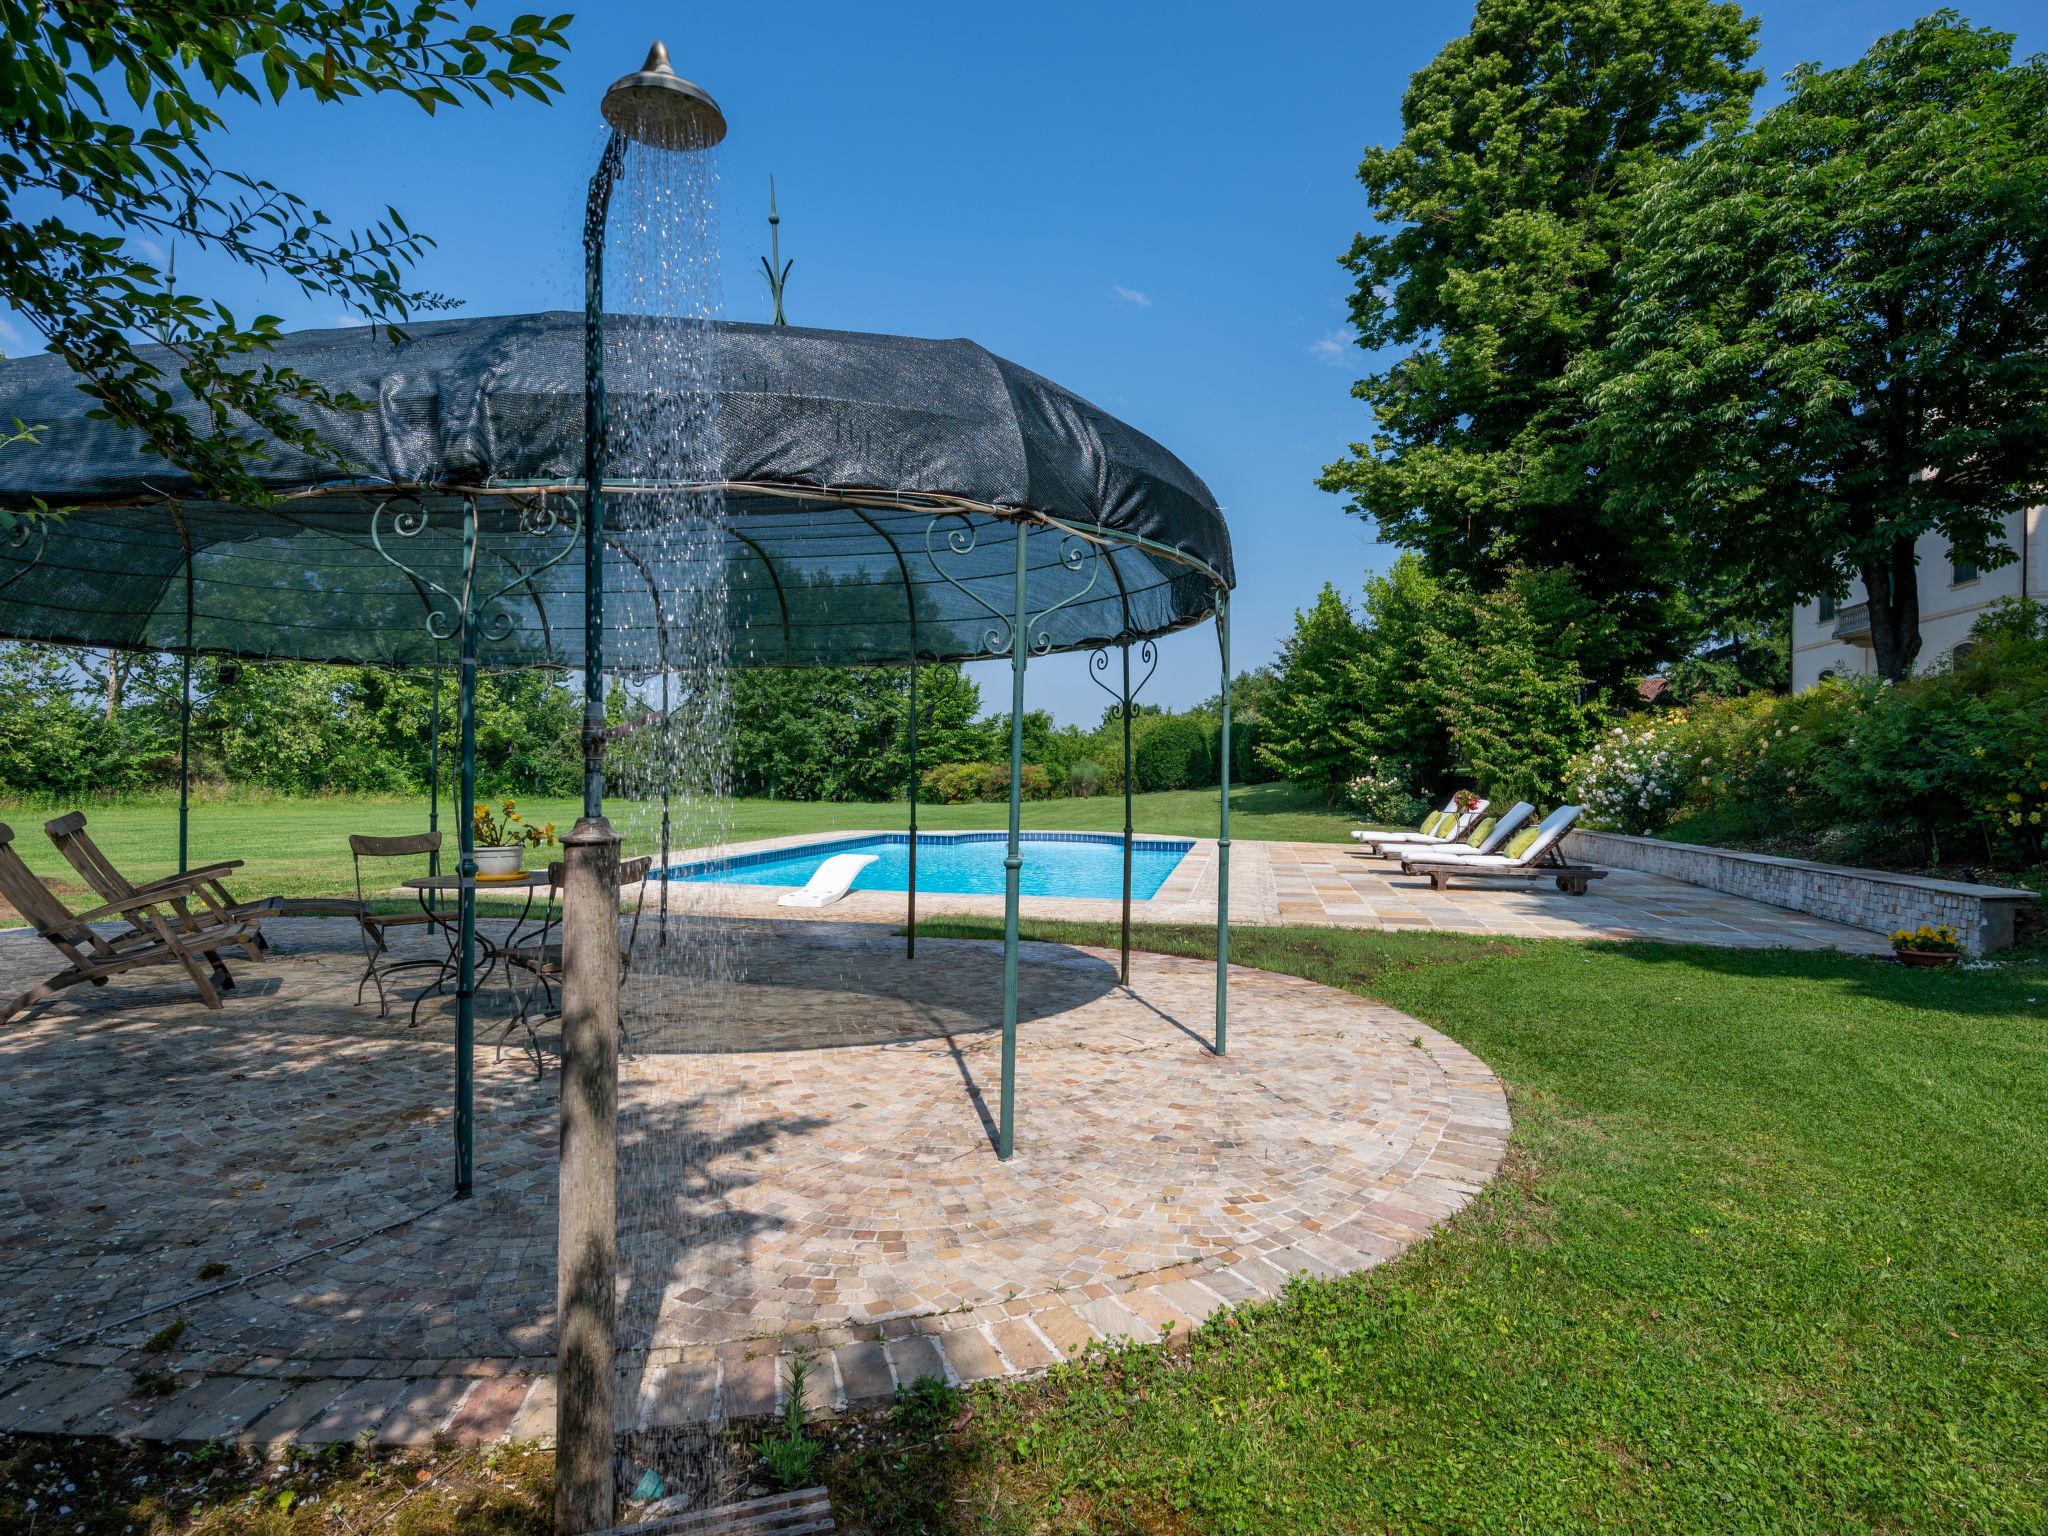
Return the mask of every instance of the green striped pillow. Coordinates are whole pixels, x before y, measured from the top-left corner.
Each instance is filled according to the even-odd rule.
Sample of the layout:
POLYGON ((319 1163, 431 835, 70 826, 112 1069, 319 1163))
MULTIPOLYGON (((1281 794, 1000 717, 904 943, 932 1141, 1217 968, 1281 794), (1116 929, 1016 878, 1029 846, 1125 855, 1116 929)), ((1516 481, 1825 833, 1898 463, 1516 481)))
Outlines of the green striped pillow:
POLYGON ((1521 858, 1541 835, 1541 826, 1532 824, 1516 834, 1510 839, 1504 851, 1509 858, 1521 858))
POLYGON ((1482 846, 1498 824, 1498 818, 1489 816, 1481 819, 1474 827, 1465 839, 1466 844, 1475 849, 1482 846))

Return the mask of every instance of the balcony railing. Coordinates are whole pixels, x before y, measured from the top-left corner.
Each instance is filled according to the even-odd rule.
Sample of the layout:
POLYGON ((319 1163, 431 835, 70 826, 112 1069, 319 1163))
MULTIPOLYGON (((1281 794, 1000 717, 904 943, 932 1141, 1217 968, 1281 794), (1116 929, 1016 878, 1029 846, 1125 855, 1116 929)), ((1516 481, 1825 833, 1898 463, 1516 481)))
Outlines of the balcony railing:
POLYGON ((1867 601, 1843 606, 1837 610, 1834 621, 1833 634, 1837 640, 1865 644, 1870 640, 1871 629, 1867 601))

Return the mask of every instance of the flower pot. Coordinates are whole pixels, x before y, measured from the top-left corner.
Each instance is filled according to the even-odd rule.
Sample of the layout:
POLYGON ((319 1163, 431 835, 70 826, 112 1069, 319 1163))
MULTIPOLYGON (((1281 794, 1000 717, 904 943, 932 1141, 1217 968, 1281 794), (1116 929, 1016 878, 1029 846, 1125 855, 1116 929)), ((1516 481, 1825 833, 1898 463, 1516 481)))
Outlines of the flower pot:
POLYGON ((1896 959, 1903 965, 1921 967, 1942 967, 1955 965, 1962 956, 1952 951, 1933 951, 1909 949, 1899 949, 1894 951, 1896 959))
POLYGON ((472 850, 479 877, 512 875, 520 872, 523 866, 524 843, 516 843, 508 845, 478 846, 472 850))

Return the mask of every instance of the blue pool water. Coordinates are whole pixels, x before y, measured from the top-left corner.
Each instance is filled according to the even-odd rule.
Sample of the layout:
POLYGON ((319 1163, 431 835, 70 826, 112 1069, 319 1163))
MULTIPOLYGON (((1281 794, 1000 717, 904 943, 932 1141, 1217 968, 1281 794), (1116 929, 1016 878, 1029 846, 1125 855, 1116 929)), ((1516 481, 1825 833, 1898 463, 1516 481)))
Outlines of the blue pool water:
MULTIPOLYGON (((797 887, 805 884, 825 859, 840 852, 873 853, 878 857, 855 880, 853 890, 900 891, 907 890, 909 841, 906 833, 822 841, 798 847, 670 867, 670 878, 696 882, 797 887)), ((1114 835, 1024 833, 1022 839, 1021 892, 1030 896, 1120 898, 1122 889, 1122 838, 1114 835)), ((1004 894, 1006 833, 965 833, 918 836, 918 890, 963 894, 1004 894)), ((1133 899, 1151 899, 1193 845, 1189 839, 1135 838, 1131 879, 1133 899)))

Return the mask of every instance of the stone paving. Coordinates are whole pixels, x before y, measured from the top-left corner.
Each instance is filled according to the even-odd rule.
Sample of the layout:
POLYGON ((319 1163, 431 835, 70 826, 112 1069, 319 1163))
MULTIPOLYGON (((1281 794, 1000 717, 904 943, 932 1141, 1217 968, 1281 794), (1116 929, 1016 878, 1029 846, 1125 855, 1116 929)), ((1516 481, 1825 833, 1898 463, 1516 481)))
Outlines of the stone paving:
MULTIPOLYGON (((1584 896, 1567 896, 1548 881, 1470 881, 1437 893, 1424 877, 1403 875, 1398 864, 1372 856, 1356 844, 1239 842, 1232 844, 1230 917, 1233 924, 1281 924, 1575 939, 1641 939, 1738 947, 1836 948, 1851 953, 1889 955, 1885 935, 1652 874, 1613 869, 1584 896)), ((1132 902, 1134 922, 1214 924, 1218 881, 1215 841, 1199 840, 1152 899, 1132 902)), ((679 910, 697 908, 773 917, 784 887, 678 885, 671 896, 679 910)), ((907 901, 900 893, 857 891, 813 915, 826 921, 902 922, 907 901)), ((1117 899, 1028 898, 1027 916, 1115 922, 1121 913, 1117 899)), ((919 915, 963 914, 1000 917, 1002 897, 921 892, 917 898, 919 915)), ((739 853, 820 841, 815 834, 734 845, 739 853)))
MULTIPOLYGON (((1385 1261, 1463 1205, 1496 1167, 1509 1129, 1504 1095, 1488 1068, 1447 1038, 1396 1012, 1291 977, 1233 970, 1231 1055, 1210 1054, 1214 969, 1171 957, 1137 956, 1128 990, 1102 954, 1033 946, 1022 963, 1017 1158, 1002 1164, 990 1147, 998 1095, 1000 947, 926 940, 913 962, 884 926, 732 917, 643 927, 624 1010, 633 1048, 622 1067, 620 1427, 653 1428, 774 1411, 791 1351, 815 1352, 819 1411, 875 1400, 923 1373, 960 1381, 1030 1374, 1099 1340, 1159 1338, 1227 1304, 1275 1294, 1291 1273, 1337 1274, 1385 1261), (744 981, 688 983, 707 963, 744 981)), ((352 931, 337 922, 273 923, 274 956, 235 965, 239 985, 216 1014, 173 985, 78 989, 1 1031, 0 1428, 182 1439, 483 1439, 551 1433, 555 1094, 519 1056, 489 1049, 506 999, 486 993, 478 1061, 476 1198, 449 1202, 452 1010, 432 1005, 416 1031, 351 1004, 358 961, 352 931), (138 1396, 142 1371, 167 1371, 175 1391, 138 1396)), ((20 988, 47 962, 45 946, 18 931, 0 937, 0 987, 20 988)))

